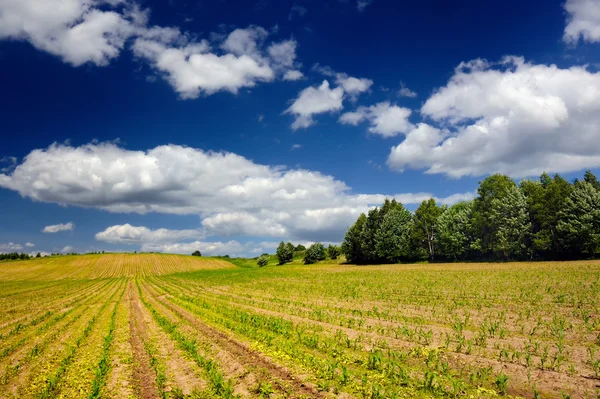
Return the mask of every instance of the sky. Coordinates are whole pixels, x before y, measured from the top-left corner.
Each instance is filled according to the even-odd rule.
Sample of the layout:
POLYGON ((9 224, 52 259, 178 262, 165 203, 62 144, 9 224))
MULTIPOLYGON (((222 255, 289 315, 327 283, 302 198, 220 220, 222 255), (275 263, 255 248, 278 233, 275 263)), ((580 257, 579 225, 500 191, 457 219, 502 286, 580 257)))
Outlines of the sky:
POLYGON ((429 0, 405 2, 391 0, 247 1, 215 0, 0 0, 0 252, 146 251, 190 253, 198 249, 205 255, 253 256, 273 251, 280 241, 339 243, 359 214, 394 197, 411 210, 430 196, 445 205, 475 198, 478 182, 496 172, 518 179, 535 178, 545 171, 574 179, 588 169, 600 172, 600 0, 532 1, 429 0))

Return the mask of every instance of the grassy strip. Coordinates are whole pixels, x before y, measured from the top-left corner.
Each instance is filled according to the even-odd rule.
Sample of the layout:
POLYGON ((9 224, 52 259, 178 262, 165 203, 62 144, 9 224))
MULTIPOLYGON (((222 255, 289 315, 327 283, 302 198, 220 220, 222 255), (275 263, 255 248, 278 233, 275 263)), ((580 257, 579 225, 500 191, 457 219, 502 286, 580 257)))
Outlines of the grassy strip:
POLYGON ((196 345, 196 341, 188 338, 178 330, 178 326, 160 314, 149 302, 144 299, 138 279, 136 283, 141 300, 144 305, 151 313, 153 317, 162 329, 166 332, 177 342, 178 346, 190 356, 198 366, 202 368, 206 373, 211 384, 214 395, 224 398, 234 398, 233 391, 233 383, 230 379, 226 381, 223 375, 216 364, 213 360, 204 358, 198 351, 196 345))
POLYGON ((74 358, 79 348, 91 332, 98 319, 110 301, 116 293, 115 291, 111 296, 101 307, 99 310, 89 322, 81 335, 68 350, 67 355, 63 358, 54 375, 50 377, 43 391, 36 396, 37 399, 46 399, 55 397, 56 389, 61 378, 74 358))
POLYGON ((123 290, 113 309, 108 332, 104 339, 102 352, 102 356, 97 366, 95 378, 92 384, 92 390, 87 398, 92 399, 96 399, 101 397, 101 389, 105 386, 107 374, 110 369, 109 365, 111 345, 114 337, 115 322, 118 304, 119 304, 123 297, 125 290, 123 290))

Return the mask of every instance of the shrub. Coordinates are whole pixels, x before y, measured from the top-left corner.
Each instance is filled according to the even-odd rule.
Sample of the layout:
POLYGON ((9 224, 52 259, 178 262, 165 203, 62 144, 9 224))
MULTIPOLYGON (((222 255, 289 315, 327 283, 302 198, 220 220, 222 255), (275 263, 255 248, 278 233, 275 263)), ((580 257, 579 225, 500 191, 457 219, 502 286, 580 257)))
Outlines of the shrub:
POLYGON ((313 243, 307 250, 304 259, 304 264, 312 264, 318 261, 326 259, 325 248, 322 243, 313 243))
POLYGON ((262 255, 257 260, 257 264, 259 267, 263 267, 267 265, 268 263, 268 258, 266 256, 262 255))
POLYGON ((340 249, 338 246, 332 245, 330 244, 327 249, 327 255, 328 255, 330 259, 334 260, 337 259, 340 254, 340 249))

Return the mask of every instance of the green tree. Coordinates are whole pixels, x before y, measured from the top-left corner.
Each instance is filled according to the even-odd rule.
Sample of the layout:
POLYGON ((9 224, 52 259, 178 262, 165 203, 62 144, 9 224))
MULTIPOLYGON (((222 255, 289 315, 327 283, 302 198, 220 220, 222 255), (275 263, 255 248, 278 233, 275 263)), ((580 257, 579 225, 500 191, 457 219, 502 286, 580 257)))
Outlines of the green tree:
POLYGON ((595 175, 589 170, 587 170, 584 175, 584 181, 592 185, 596 190, 600 190, 600 183, 595 175))
POLYGON ((471 245, 474 240, 472 223, 473 201, 465 201, 453 205, 443 212, 438 219, 438 253, 445 259, 455 261, 469 259, 471 245))
POLYGON ((351 263, 361 264, 365 262, 365 258, 362 252, 362 232, 367 218, 364 213, 359 216, 357 220, 348 230, 345 235, 344 241, 342 243, 342 252, 345 256, 347 261, 351 263))
POLYGON ((267 265, 268 263, 268 257, 264 255, 261 255, 257 260, 257 264, 259 267, 263 267, 267 265))
POLYGON ((502 201, 504 198, 516 185, 510 177, 504 175, 496 174, 486 178, 480 184, 478 190, 478 197, 475 198, 473 206, 473 225, 478 239, 473 243, 472 247, 478 250, 483 257, 490 257, 494 255, 494 241, 498 227, 497 220, 493 214, 492 202, 495 200, 502 201))
POLYGON ((294 249, 295 252, 299 252, 307 250, 306 249, 306 247, 304 245, 300 244, 298 244, 294 249))
POLYGON ((288 262, 292 262, 295 249, 295 246, 290 242, 289 241, 286 245, 286 252, 288 256, 287 261, 288 262))
POLYGON ((293 251, 290 252, 290 248, 289 245, 287 245, 282 241, 279 245, 276 251, 276 255, 278 259, 279 265, 282 265, 289 262, 293 259, 293 251))
POLYGON ((584 180, 575 184, 572 192, 565 202, 563 209, 560 211, 557 229, 558 234, 567 256, 576 258, 584 256, 590 257, 594 257, 600 247, 600 192, 589 182, 584 180))
POLYGON ((327 249, 327 254, 329 258, 333 260, 337 259, 340 254, 340 249, 338 246, 332 245, 330 244, 327 249))
POLYGON ((198 257, 202 256, 200 251, 198 250, 197 250, 193 252, 192 255, 193 256, 198 256, 198 257))
POLYGON ((506 192, 491 201, 490 217, 489 221, 493 230, 493 235, 491 245, 491 249, 496 255, 506 260, 511 259, 524 259, 531 255, 530 248, 530 242, 532 225, 527 210, 527 201, 520 189, 513 185, 506 188, 506 192))
POLYGON ((528 211, 532 225, 532 246, 533 256, 550 259, 554 259, 558 258, 561 250, 556 230, 558 222, 558 216, 567 199, 571 193, 573 189, 572 185, 567 181, 557 174, 552 178, 544 172, 540 177, 539 181, 523 180, 520 185, 521 190, 527 199, 528 211))
POLYGON ((305 255, 304 260, 304 264, 312 264, 322 260, 325 260, 326 258, 325 248, 322 243, 314 243, 307 249, 305 255))
POLYGON ((389 263, 395 263, 407 258, 410 252, 409 246, 413 221, 413 217, 410 211, 404 208, 401 204, 397 204, 394 208, 388 211, 383 218, 380 228, 376 233, 375 242, 376 259, 389 263))
POLYGON ((40 258, 41 257, 41 253, 38 252, 36 255, 36 258, 40 258))
POLYGON ((436 253, 438 230, 438 219, 443 212, 445 208, 438 206, 433 198, 423 201, 415 212, 412 234, 414 242, 426 252, 429 259, 433 261, 435 257, 436 253))

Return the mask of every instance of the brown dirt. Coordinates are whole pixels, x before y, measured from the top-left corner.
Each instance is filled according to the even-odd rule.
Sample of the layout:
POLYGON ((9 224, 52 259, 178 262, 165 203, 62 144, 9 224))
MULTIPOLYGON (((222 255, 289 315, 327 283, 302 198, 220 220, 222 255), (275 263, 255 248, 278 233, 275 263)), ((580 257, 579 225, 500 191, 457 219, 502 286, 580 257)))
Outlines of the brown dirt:
MULTIPOLYGON (((518 364, 503 362, 479 356, 453 352, 449 352, 445 356, 460 370, 464 365, 470 368, 481 367, 492 367, 496 375, 502 372, 509 376, 509 393, 524 397, 533 397, 531 385, 535 384, 537 390, 545 396, 556 397, 561 397, 561 393, 570 394, 572 398, 586 398, 600 387, 600 380, 584 376, 573 376, 549 370, 531 369, 531 384, 527 372, 527 367, 518 364)), ((351 339, 355 339, 360 335, 370 337, 374 343, 378 339, 383 338, 392 348, 408 349, 423 346, 417 343, 380 335, 375 332, 367 332, 302 317, 265 309, 254 306, 236 303, 236 306, 258 313, 283 318, 296 323, 301 322, 320 326, 328 330, 333 334, 337 329, 346 333, 351 339)), ((370 350, 371 346, 367 343, 363 343, 365 350, 370 350)), ((429 325, 427 327, 437 330, 438 328, 429 325)), ((439 346, 439 343, 434 342, 431 346, 439 346)))
POLYGON ((171 391, 175 388, 179 388, 186 396, 196 390, 203 390, 209 385, 200 376, 202 372, 193 360, 187 359, 183 351, 178 348, 176 344, 154 321, 149 311, 143 306, 142 313, 148 335, 152 337, 157 344, 157 355, 164 361, 167 380, 165 383, 165 391, 171 391))
POLYGON ((149 357, 145 350, 143 342, 147 338, 147 334, 143 320, 141 310, 141 305, 137 296, 133 281, 128 284, 128 291, 127 295, 130 306, 130 342, 132 347, 134 364, 134 388, 141 399, 158 399, 159 397, 156 385, 154 383, 156 376, 151 367, 149 357))
POLYGON ((186 310, 169 302, 165 301, 162 304, 194 326, 198 331, 202 335, 236 358, 239 362, 257 370, 265 370, 271 377, 278 389, 288 393, 287 397, 291 398, 302 397, 321 398, 326 397, 313 386, 300 380, 297 376, 292 375, 289 370, 277 364, 273 361, 263 354, 252 349, 247 345, 236 340, 227 334, 212 327, 204 323, 194 315, 186 310), (289 392, 289 387, 293 392, 289 392))
POLYGON ((112 355, 112 366, 107 380, 106 389, 108 397, 119 398, 133 398, 133 368, 131 362, 133 357, 132 348, 130 340, 130 332, 129 323, 118 323, 122 316, 123 320, 130 321, 130 302, 122 300, 119 304, 113 342, 112 355))

